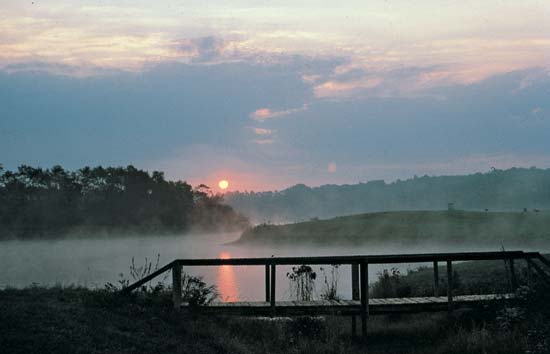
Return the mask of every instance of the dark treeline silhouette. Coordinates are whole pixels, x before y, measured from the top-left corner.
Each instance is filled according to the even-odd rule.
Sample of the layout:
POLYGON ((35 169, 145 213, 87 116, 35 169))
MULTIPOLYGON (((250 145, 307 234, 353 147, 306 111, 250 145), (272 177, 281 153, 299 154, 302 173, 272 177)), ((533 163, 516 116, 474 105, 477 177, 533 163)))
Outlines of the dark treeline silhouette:
POLYGON ((323 218, 368 212, 406 210, 437 210, 446 209, 449 203, 454 203, 454 208, 467 210, 506 211, 521 211, 525 208, 529 211, 550 208, 550 169, 524 168, 514 168, 506 170, 495 169, 490 172, 461 176, 418 177, 387 183, 381 180, 351 185, 326 185, 313 188, 300 184, 282 191, 268 192, 237 192, 226 195, 227 203, 257 222, 278 222, 301 221, 317 217, 323 218))
POLYGON ((233 210, 230 206, 224 205, 222 197, 211 193, 207 186, 201 185, 195 189, 185 182, 179 181, 166 181, 163 172, 155 171, 151 173, 132 167, 85 167, 76 171, 68 171, 59 166, 48 169, 21 166, 15 171, 4 171, 0 165, 0 237, 40 237, 91 231, 142 232, 180 232, 192 229, 199 229, 204 231, 237 230, 248 226, 247 219, 233 210))

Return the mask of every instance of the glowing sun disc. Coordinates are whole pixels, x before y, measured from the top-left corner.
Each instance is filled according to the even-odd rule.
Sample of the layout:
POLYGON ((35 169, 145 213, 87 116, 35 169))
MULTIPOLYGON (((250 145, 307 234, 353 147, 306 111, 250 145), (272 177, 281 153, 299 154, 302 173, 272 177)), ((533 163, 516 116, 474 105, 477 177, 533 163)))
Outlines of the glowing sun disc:
POLYGON ((229 182, 226 180, 220 180, 218 184, 219 188, 223 190, 227 189, 229 185, 229 182))

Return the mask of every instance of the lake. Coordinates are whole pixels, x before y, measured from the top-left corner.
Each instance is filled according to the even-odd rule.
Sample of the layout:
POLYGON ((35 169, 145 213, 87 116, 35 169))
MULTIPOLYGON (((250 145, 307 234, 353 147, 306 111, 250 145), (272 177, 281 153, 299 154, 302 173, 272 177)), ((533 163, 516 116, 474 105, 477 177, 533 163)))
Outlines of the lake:
MULTIPOLYGON (((42 285, 79 285, 89 287, 102 287, 108 282, 117 282, 121 272, 130 280, 129 269, 133 256, 137 267, 144 265, 146 258, 154 263, 160 254, 160 267, 177 258, 219 258, 242 257, 302 256, 377 254, 474 251, 498 251, 499 247, 479 249, 434 248, 393 245, 378 246, 320 247, 295 246, 291 247, 257 247, 228 245, 227 243, 238 239, 239 233, 221 233, 219 234, 195 234, 164 236, 138 236, 134 237, 70 239, 19 241, 0 241, 0 287, 23 287, 36 283, 42 285)), ((222 301, 253 300, 260 300, 264 298, 264 266, 221 266, 219 267, 184 267, 183 271, 195 275, 202 275, 207 283, 217 285, 222 301)), ((351 272, 349 266, 340 266, 338 270, 338 293, 345 298, 351 298, 351 272)), ((277 270, 277 299, 289 299, 289 281, 286 274, 291 268, 279 266, 277 270)), ((314 267, 318 277, 315 285, 317 297, 324 290, 324 273, 318 267, 314 267)), ((375 280, 377 273, 386 268, 396 267, 396 265, 370 265, 369 270, 369 278, 371 282, 375 280)), ((408 269, 416 269, 420 264, 399 264, 399 268, 403 273, 408 269)), ((330 266, 325 266, 325 272, 330 279, 330 266)), ((172 280, 168 273, 167 284, 172 280)))

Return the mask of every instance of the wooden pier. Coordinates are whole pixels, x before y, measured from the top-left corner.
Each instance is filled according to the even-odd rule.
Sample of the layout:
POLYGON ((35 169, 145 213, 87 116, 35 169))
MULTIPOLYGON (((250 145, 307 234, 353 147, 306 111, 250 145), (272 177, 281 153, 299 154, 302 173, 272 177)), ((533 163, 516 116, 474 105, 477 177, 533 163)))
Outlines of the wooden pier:
POLYGON ((440 311, 452 311, 458 308, 474 306, 483 302, 508 300, 512 299, 517 283, 515 271, 515 262, 522 261, 527 265, 527 281, 529 286, 532 280, 532 274, 536 273, 539 279, 550 284, 550 262, 538 252, 504 251, 500 252, 436 253, 422 254, 370 255, 308 257, 235 258, 225 259, 177 259, 146 277, 124 289, 123 292, 131 292, 167 271, 172 271, 172 287, 174 307, 178 310, 187 306, 182 300, 182 267, 201 266, 261 266, 265 268, 265 301, 253 302, 218 302, 200 307, 201 312, 246 316, 281 316, 324 315, 331 314, 352 316, 352 332, 356 331, 356 317, 360 316, 363 337, 367 332, 367 323, 369 315, 396 313, 440 311), (275 301, 276 277, 276 267, 282 265, 304 265, 351 265, 352 299, 348 300, 292 301, 275 301), (433 297, 396 298, 369 298, 368 275, 369 264, 396 264, 398 263, 432 263, 434 272, 433 287, 433 297), (454 295, 453 290, 453 262, 468 261, 483 261, 486 260, 502 260, 507 269, 509 282, 509 292, 502 294, 454 295), (442 292, 439 283, 439 263, 446 263, 447 280, 445 287, 445 296, 440 296, 442 292))

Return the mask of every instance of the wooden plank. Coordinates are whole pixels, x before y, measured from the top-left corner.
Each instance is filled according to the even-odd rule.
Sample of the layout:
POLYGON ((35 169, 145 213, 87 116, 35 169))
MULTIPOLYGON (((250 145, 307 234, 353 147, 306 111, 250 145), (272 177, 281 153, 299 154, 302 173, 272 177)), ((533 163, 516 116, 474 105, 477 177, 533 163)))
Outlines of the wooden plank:
POLYGON ((266 302, 270 302, 270 267, 269 265, 265 265, 265 296, 266 302))
POLYGON ((143 285, 158 276, 164 273, 169 270, 171 270, 173 266, 176 261, 173 261, 147 276, 139 280, 125 288, 124 288, 120 291, 124 293, 129 293, 143 285))
POLYGON ((453 311, 453 277, 452 266, 452 262, 451 260, 447 260, 447 295, 448 307, 448 311, 451 312, 453 311))
POLYGON ((240 258, 218 259, 178 259, 182 266, 208 266, 231 265, 264 265, 274 263, 278 265, 313 264, 317 265, 328 264, 349 264, 358 263, 365 261, 371 264, 400 263, 416 263, 451 260, 456 261, 483 260, 497 260, 513 258, 515 259, 524 258, 524 252, 520 251, 507 251, 503 252, 472 252, 450 253, 399 254, 381 255, 328 256, 310 257, 281 257, 259 258, 240 258))
POLYGON ((270 288, 270 299, 271 315, 274 316, 275 314, 276 291, 276 265, 274 262, 271 266, 270 277, 271 277, 270 288))
MULTIPOLYGON (((351 266, 352 288, 352 299, 355 300, 359 300, 360 298, 359 279, 359 264, 355 263, 354 262, 351 266)), ((351 321, 351 331, 353 336, 356 336, 357 330, 357 319, 355 315, 352 315, 351 321)))
POLYGON ((172 271, 172 296, 174 308, 178 311, 181 307, 182 299, 182 268, 177 261, 173 262, 172 271))
POLYGON ((433 287, 433 292, 434 296, 439 296, 439 273, 438 262, 434 260, 433 265, 434 274, 433 287))
MULTIPOLYGON (((361 303, 357 301, 346 300, 348 301, 283 301, 277 302, 276 313, 277 316, 342 314, 356 314, 361 312, 362 308, 361 303)), ((447 308, 445 301, 441 302, 435 301, 440 297, 429 297, 425 298, 397 298, 387 299, 386 303, 379 302, 377 298, 369 302, 369 314, 379 314, 434 311, 445 311, 447 308)), ((259 316, 272 315, 271 304, 267 302, 235 302, 231 303, 215 303, 199 308, 203 311, 223 314, 246 315, 259 316)), ((514 297, 514 294, 489 294, 485 295, 463 295, 454 297, 454 303, 455 307, 465 307, 485 301, 499 301, 514 297)))
POLYGON ((528 287, 532 287, 532 271, 531 264, 526 257, 525 259, 527 267, 527 285, 528 287))
POLYGON ((368 285, 368 263, 363 261, 360 265, 360 287, 361 309, 361 313, 362 335, 365 339, 367 335, 367 322, 369 314, 369 295, 368 290, 369 292, 368 285))
MULTIPOLYGON (((446 297, 413 297, 411 298, 389 298, 383 299, 379 298, 373 299, 369 299, 369 306, 374 307, 378 306, 407 305, 412 304, 412 305, 441 302, 446 302, 446 297)), ((335 301, 319 300, 314 301, 281 301, 277 302, 277 307, 356 307, 361 305, 360 301, 346 300, 335 301)), ((465 301, 484 301, 498 299, 506 299, 513 298, 515 294, 486 294, 482 295, 462 295, 454 296, 454 302, 465 301)), ((232 307, 239 306, 262 307, 270 308, 270 303, 261 301, 256 302, 244 301, 238 302, 214 302, 204 307, 232 307)))
POLYGON ((359 264, 355 263, 351 265, 352 281, 352 299, 354 300, 358 300, 360 299, 359 278, 359 264))

